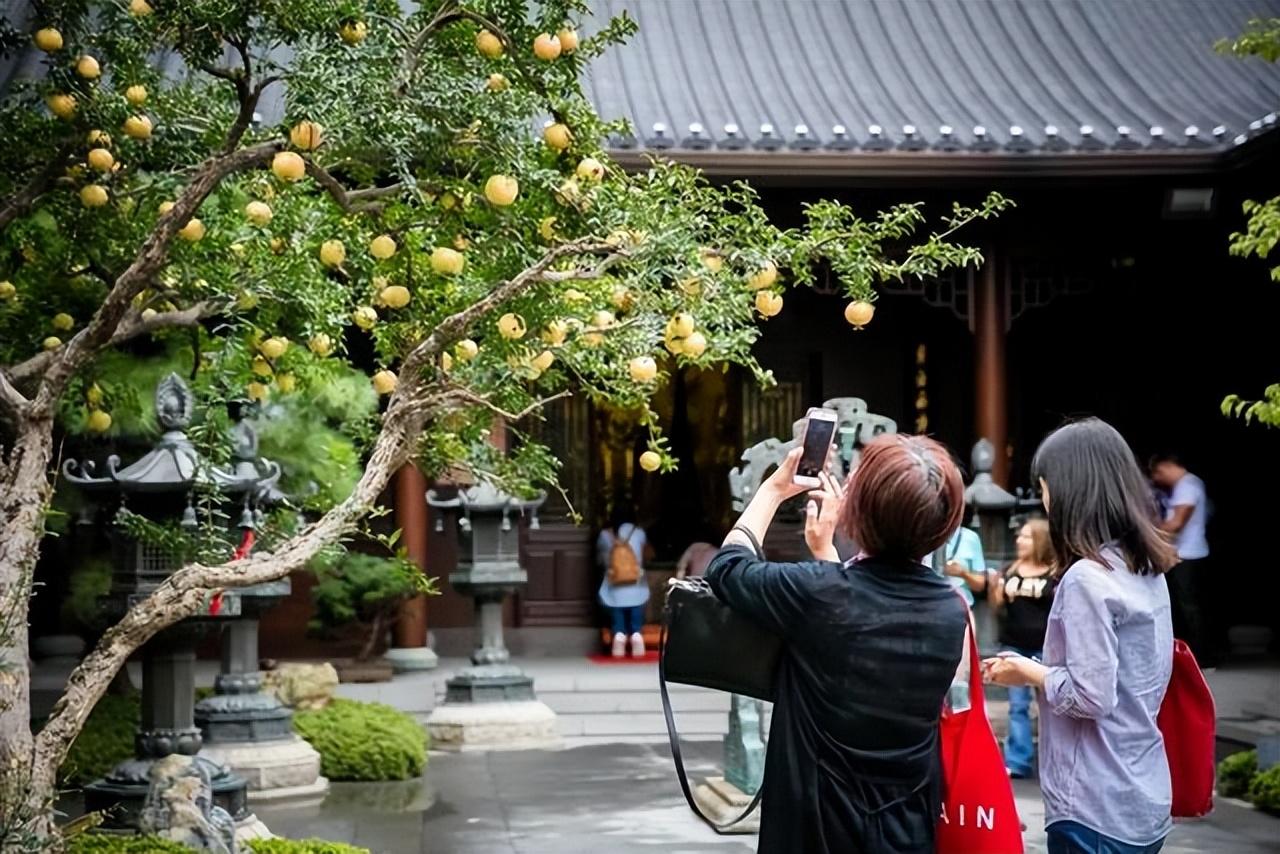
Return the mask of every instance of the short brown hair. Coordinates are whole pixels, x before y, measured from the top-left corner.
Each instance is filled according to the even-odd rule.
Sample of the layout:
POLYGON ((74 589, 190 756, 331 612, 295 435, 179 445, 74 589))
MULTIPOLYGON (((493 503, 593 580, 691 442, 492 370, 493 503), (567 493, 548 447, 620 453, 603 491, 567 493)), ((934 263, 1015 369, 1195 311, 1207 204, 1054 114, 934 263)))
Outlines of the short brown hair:
POLYGON ((928 437, 889 433, 873 440, 863 450, 860 464, 851 476, 838 525, 867 555, 919 559, 945 544, 960 525, 965 509, 963 481, 946 448, 928 437))

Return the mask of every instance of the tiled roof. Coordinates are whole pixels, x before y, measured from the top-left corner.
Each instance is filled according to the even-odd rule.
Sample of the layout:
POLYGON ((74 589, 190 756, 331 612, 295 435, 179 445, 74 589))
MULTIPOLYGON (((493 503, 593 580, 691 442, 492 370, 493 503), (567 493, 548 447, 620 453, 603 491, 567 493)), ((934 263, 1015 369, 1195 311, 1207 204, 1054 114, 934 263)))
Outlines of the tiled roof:
POLYGON ((601 19, 626 12, 640 24, 638 36, 593 62, 586 85, 588 94, 606 118, 629 118, 638 138, 614 140, 618 148, 739 151, 972 152, 1008 157, 1045 153, 1224 151, 1274 127, 1280 106, 1280 67, 1218 55, 1212 47, 1217 39, 1239 34, 1250 18, 1280 16, 1280 0, 594 0, 594 15, 601 19))

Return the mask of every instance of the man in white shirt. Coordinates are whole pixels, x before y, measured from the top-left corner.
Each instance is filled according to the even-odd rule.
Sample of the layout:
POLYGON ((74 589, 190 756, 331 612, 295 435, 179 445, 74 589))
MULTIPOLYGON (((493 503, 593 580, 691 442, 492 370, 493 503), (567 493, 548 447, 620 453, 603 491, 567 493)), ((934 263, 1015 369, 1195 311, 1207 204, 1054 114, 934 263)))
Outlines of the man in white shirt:
POLYGON ((1206 532, 1209 509, 1204 482, 1185 468, 1177 456, 1163 453, 1151 458, 1150 469, 1152 480, 1167 496, 1161 529, 1171 536, 1176 547, 1179 561, 1167 575, 1174 611, 1175 634, 1187 641, 1203 665, 1207 654, 1203 594, 1206 588, 1205 570, 1210 553, 1206 532))

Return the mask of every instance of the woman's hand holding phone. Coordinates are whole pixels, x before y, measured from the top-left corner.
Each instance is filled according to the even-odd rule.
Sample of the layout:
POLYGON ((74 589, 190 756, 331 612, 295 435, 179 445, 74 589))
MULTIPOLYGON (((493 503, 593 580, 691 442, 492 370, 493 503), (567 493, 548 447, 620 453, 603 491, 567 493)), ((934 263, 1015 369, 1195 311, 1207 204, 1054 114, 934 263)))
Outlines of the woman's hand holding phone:
POLYGON ((838 562, 839 557, 834 545, 834 532, 843 498, 843 489, 837 480, 824 471, 819 474, 820 488, 809 493, 810 497, 806 505, 805 528, 804 532, 806 543, 816 559, 838 562))

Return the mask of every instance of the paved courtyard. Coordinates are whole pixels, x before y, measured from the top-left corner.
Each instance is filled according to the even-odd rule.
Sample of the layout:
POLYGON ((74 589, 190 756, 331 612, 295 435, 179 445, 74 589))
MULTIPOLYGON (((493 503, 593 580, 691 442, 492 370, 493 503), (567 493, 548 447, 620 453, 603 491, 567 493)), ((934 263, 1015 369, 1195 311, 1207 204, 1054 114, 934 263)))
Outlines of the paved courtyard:
MULTIPOLYGON (((274 833, 291 837, 316 836, 363 845, 380 854, 598 854, 714 852, 744 854, 755 850, 755 836, 718 836, 694 818, 683 802, 665 744, 587 745, 566 750, 500 753, 432 754, 426 778, 406 784, 338 784, 320 810, 298 812, 274 808, 257 810, 274 833)), ((1280 852, 1280 822, 1238 803, 1224 802, 1208 820, 1178 825, 1165 850, 1171 854, 1259 854, 1280 852)), ((1019 810, 1027 826, 1028 853, 1045 851, 1039 792, 1034 782, 1017 782, 1019 810)), ((696 778, 715 771, 722 751, 716 742, 688 743, 687 759, 696 778)))

